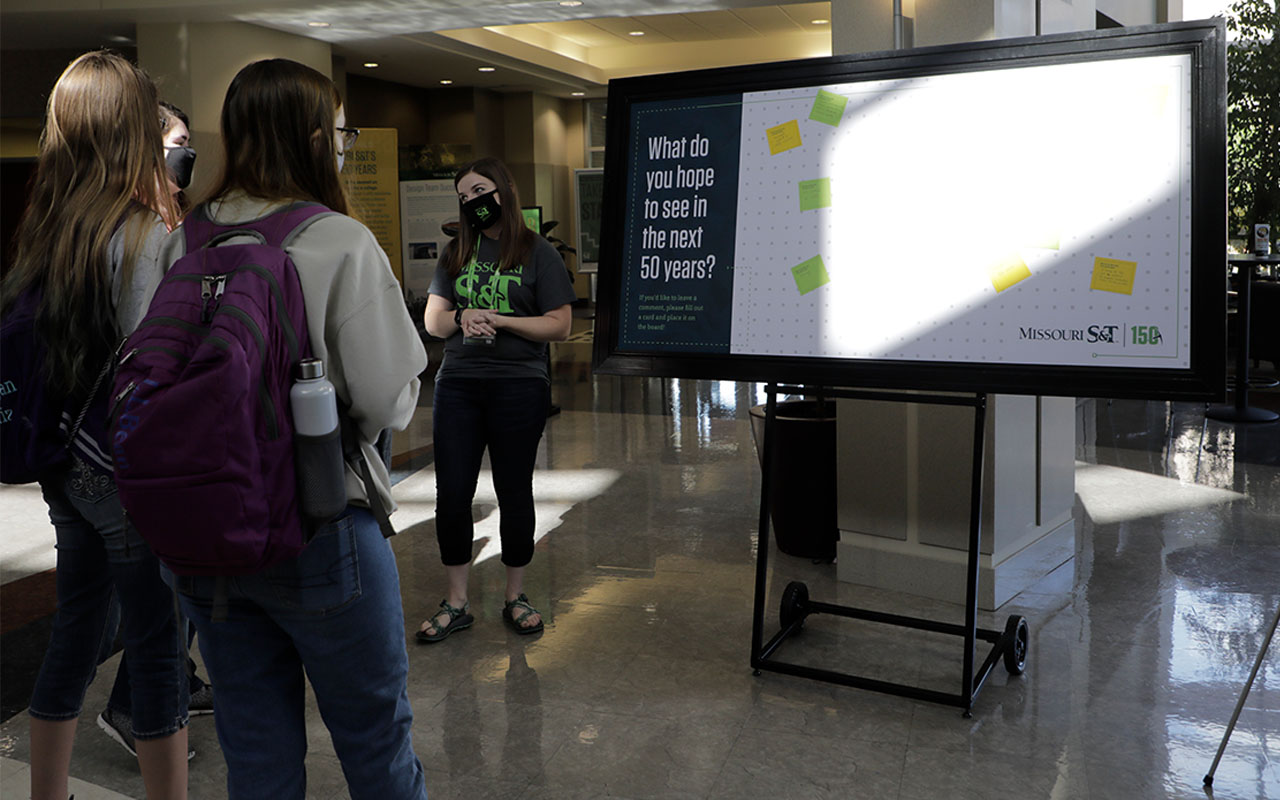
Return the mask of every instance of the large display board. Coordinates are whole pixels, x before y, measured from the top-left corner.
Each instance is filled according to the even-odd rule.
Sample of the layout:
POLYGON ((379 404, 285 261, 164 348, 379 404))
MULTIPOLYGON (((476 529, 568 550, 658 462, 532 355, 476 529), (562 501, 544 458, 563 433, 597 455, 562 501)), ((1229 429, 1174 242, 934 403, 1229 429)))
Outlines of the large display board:
POLYGON ((595 361, 600 371, 627 374, 1018 393, 1211 399, 1223 394, 1225 378, 1225 30, 1219 20, 723 69, 611 82, 595 361))

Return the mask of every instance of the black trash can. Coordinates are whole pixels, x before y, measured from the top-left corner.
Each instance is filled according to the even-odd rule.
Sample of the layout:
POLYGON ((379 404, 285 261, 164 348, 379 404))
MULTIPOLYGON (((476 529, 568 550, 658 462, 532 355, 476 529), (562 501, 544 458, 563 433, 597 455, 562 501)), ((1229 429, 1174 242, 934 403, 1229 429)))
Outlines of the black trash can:
MULTIPOLYGON (((778 401, 773 432, 773 444, 778 459, 771 492, 772 524, 778 549, 785 554, 818 560, 835 559, 838 535, 836 505, 836 404, 832 401, 819 402, 815 400, 778 401)), ((766 410, 763 405, 750 408, 753 436, 763 468, 763 444, 766 410)))

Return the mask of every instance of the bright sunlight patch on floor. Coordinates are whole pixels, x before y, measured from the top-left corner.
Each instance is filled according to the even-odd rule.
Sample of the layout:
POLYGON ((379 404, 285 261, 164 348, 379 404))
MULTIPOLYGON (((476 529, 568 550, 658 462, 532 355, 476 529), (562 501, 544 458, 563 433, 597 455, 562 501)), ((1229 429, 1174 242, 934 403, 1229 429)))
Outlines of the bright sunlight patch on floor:
MULTIPOLYGON (((619 471, 607 469, 535 471, 533 481, 536 522, 534 536, 536 543, 561 524, 562 516, 579 502, 591 499, 605 492, 620 476, 619 471)), ((390 519, 398 532, 434 518, 436 499, 435 470, 424 469, 395 486, 392 493, 399 508, 390 519)), ((475 524, 474 540, 486 542, 473 561, 475 565, 500 554, 499 515, 491 470, 481 470, 473 504, 492 505, 494 510, 475 524)))
POLYGON ((1113 466, 1088 464, 1076 462, 1076 492, 1086 510, 1096 524, 1105 524, 1228 503, 1243 499, 1246 495, 1228 490, 1187 483, 1178 480, 1113 466))

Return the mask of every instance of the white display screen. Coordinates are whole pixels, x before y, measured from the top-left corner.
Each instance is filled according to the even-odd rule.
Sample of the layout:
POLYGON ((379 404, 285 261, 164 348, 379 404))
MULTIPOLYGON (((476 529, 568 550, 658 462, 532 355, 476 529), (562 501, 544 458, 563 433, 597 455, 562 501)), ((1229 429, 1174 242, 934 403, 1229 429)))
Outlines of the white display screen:
MULTIPOLYGON (((1221 78, 1193 48, 1127 47, 1096 53, 1098 40, 1114 45, 1124 37, 1077 36, 1082 52, 1047 58, 991 58, 990 42, 979 64, 961 47, 947 70, 948 49, 933 49, 941 67, 893 70, 894 58, 881 54, 864 76, 854 60, 849 78, 778 86, 776 78, 757 89, 709 80, 708 92, 661 97, 650 88, 610 103, 611 147, 606 163, 606 219, 601 270, 608 340, 596 348, 599 361, 630 371, 695 374, 721 355, 708 377, 768 378, 773 363, 803 377, 806 361, 895 366, 876 383, 906 387, 946 385, 943 379, 917 380, 913 365, 1111 370, 1108 380, 1130 371, 1207 375, 1221 371, 1226 282, 1193 274, 1195 232, 1221 228, 1211 217, 1225 211, 1218 170, 1195 170, 1198 160, 1223 158, 1225 123, 1203 89, 1221 78), (627 365, 629 352, 649 360, 627 365), (1196 347, 1195 325, 1207 332, 1196 347)), ((1218 259, 1199 270, 1225 269, 1224 239, 1202 247, 1218 259)), ((1194 30, 1212 40, 1221 26, 1152 26, 1148 30, 1194 30)), ((670 75, 665 86, 688 85, 670 75)))
POLYGON ((1033 364, 1092 364, 1096 358, 1131 367, 1189 366, 1190 234, 1189 55, 979 72, 743 94, 739 183, 735 242, 731 353, 910 360, 1005 361, 1033 364), (796 137, 778 143, 787 149, 771 153, 767 131, 794 121, 796 137), (844 108, 835 125, 810 118, 812 108, 821 102, 844 108), (757 314, 753 298, 770 298, 773 314, 757 314))

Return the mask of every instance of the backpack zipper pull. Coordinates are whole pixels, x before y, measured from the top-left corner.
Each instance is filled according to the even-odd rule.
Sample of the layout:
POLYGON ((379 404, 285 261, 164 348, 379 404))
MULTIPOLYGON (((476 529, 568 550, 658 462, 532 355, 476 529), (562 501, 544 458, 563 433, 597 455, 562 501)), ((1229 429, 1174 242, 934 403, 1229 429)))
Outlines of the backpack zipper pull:
POLYGON ((201 293, 202 305, 201 320, 203 324, 208 324, 211 319, 211 314, 209 306, 209 302, 213 295, 212 279, 204 276, 201 280, 201 293))

